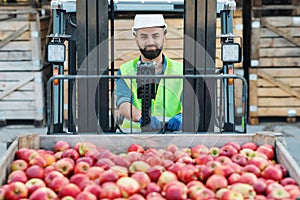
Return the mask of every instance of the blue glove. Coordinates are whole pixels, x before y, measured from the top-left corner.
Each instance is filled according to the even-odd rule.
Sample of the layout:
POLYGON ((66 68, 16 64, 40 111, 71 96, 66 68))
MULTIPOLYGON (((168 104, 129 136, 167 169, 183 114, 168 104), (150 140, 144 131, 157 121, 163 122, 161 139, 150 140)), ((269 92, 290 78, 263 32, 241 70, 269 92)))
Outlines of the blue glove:
MULTIPOLYGON (((150 125, 151 129, 157 130, 155 129, 161 129, 162 127, 160 122, 155 116, 151 116, 151 120, 150 125)), ((142 124, 142 118, 140 118, 139 121, 140 124, 142 124)))
POLYGON ((167 127, 166 129, 170 131, 178 131, 182 129, 182 115, 183 114, 179 113, 168 121, 167 127))

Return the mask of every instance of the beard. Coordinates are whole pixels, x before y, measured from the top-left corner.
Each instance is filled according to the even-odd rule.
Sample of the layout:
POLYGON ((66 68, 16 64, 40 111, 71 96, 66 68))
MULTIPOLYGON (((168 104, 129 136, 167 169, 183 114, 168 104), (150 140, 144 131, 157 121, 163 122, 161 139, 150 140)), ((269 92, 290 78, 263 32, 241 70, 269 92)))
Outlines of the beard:
POLYGON ((147 50, 146 51, 147 47, 151 47, 150 46, 146 46, 143 50, 140 46, 139 49, 142 55, 146 58, 150 60, 152 60, 158 57, 162 51, 163 46, 162 46, 159 48, 155 46, 157 48, 153 50, 147 50))

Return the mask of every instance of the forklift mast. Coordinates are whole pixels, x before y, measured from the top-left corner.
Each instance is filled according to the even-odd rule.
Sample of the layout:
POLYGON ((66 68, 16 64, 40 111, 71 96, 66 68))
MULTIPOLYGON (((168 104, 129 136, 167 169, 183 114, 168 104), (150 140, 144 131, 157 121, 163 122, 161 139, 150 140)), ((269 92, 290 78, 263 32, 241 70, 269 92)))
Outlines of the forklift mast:
MULTIPOLYGON (((216 19, 218 15, 221 19, 221 42, 225 49, 234 49, 227 44, 234 44, 234 37, 232 27, 232 17, 236 4, 234 0, 182 0, 154 1, 156 2, 119 0, 115 2, 111 0, 80 1, 72 0, 52 0, 51 5, 53 13, 53 32, 50 36, 55 43, 63 43, 68 40, 69 75, 97 75, 102 76, 115 75, 114 56, 114 18, 116 12, 131 13, 161 13, 176 12, 183 13, 184 19, 184 75, 215 75, 216 31, 216 19), (109 39, 109 19, 110 23, 110 30, 111 42, 109 39), (109 53, 109 40, 111 49, 109 53), (108 62, 110 57, 112 62, 108 62)), ((116 132, 114 115, 108 112, 114 109, 114 100, 113 95, 109 93, 110 88, 114 88, 114 82, 100 78, 100 80, 87 79, 79 81, 76 87, 79 94, 77 101, 72 100, 75 85, 74 80, 69 80, 68 111, 68 130, 72 133, 78 132, 82 133, 99 132, 116 132), (78 120, 76 127, 73 110, 75 102, 78 102, 77 109, 78 120), (99 102, 95 107, 95 102, 99 102), (94 117, 91 113, 96 113, 94 117)), ((216 100, 215 93, 216 88, 215 81, 204 77, 199 79, 187 78, 183 91, 183 132, 214 132, 215 110, 213 104, 216 100), (189 95, 191 91, 196 95, 189 95), (200 109, 195 109, 196 105, 200 109)), ((61 78, 56 85, 53 83, 52 95, 51 117, 48 130, 50 134, 63 132, 63 111, 64 107, 63 96, 63 82, 61 78)), ((224 79, 225 105, 224 112, 224 131, 235 132, 234 101, 234 84, 228 84, 229 79, 224 79)), ((233 73, 233 63, 240 60, 228 60, 223 62, 222 73, 227 74, 233 73)), ((53 71, 58 75, 64 73, 64 63, 53 62, 53 71)))

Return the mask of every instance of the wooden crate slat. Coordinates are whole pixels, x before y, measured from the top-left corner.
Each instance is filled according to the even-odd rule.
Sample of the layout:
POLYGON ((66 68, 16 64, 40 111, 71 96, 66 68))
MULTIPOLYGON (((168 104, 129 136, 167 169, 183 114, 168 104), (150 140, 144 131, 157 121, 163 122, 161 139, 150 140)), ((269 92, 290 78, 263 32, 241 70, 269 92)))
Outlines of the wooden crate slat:
MULTIPOLYGON (((2 92, 8 88, 9 88, 16 84, 17 81, 1 80, 0 78, 0 92, 2 92)), ((28 83, 24 85, 20 88, 17 90, 16 91, 16 92, 21 91, 21 92, 24 91, 32 91, 34 89, 33 84, 35 83, 31 82, 28 82, 28 83)))
MULTIPOLYGON (((294 96, 289 93, 279 88, 257 88, 257 96, 258 98, 263 97, 291 97, 294 96)), ((250 91, 250 96, 252 95, 250 91)), ((298 91, 300 92, 299 89, 298 91)))
POLYGON ((33 58, 32 57, 31 51, 0 51, 0 61, 29 61, 33 58))
POLYGON ((300 76, 300 72, 299 68, 287 68, 289 69, 281 68, 260 68, 259 70, 263 72, 266 72, 270 74, 274 77, 298 77, 300 76))
POLYGON ((300 51, 300 49, 299 47, 281 48, 272 48, 268 47, 270 48, 261 48, 259 49, 259 53, 260 57, 298 57, 299 60, 300 51))
POLYGON ((4 51, 20 50, 24 50, 27 51, 31 50, 30 45, 30 41, 13 41, 11 42, 2 48, 1 49, 2 51, 6 50, 4 51))
MULTIPOLYGON (((278 80, 292 87, 300 87, 300 82, 299 78, 294 78, 288 77, 290 78, 276 78, 276 80, 278 80)), ((260 87, 274 87, 274 84, 273 84, 266 80, 262 79, 258 79, 257 82, 257 86, 260 87)))
POLYGON ((17 38, 29 29, 29 25, 27 24, 23 26, 18 29, 17 30, 6 37, 1 41, 0 42, 0 49, 4 47, 6 45, 11 41, 15 39, 16 38, 17 38))
MULTIPOLYGON (((296 45, 290 42, 283 38, 260 38, 259 41, 259 47, 263 48, 266 47, 296 47, 296 45)), ((295 39, 300 41, 300 38, 295 38, 295 39)))
POLYGON ((11 71, 18 70, 16 71, 25 70, 38 70, 40 69, 35 69, 33 63, 32 65, 32 61, 19 61, 15 62, 9 61, 1 61, 0 64, 0 70, 6 70, 4 71, 11 70, 11 71))
MULTIPOLYGON (((2 98, 3 101, 8 101, 6 100, 13 101, 33 101, 35 100, 35 96, 33 91, 16 91, 2 98)), ((1 89, 0 91, 1 93, 1 89)))
POLYGON ((28 25, 28 21, 27 20, 25 21, 17 21, 8 20, 4 21, 0 21, 0 31, 15 31, 19 29, 21 27, 25 25, 28 25))
POLYGON ((298 98, 288 97, 278 98, 280 97, 268 97, 266 98, 259 98, 258 101, 258 106, 261 107, 300 107, 300 100, 298 98))
POLYGON ((292 67, 299 66, 300 64, 300 57, 285 57, 284 59, 280 58, 259 58, 259 66, 262 67, 292 67))
POLYGON ((5 110, 1 111, 0 109, 1 114, 5 119, 14 120, 37 120, 35 121, 43 120, 43 118, 38 119, 34 117, 36 112, 33 108, 32 110, 5 110))
MULTIPOLYGON (((30 40, 30 33, 31 32, 27 31, 25 32, 18 37, 13 40, 14 41, 26 41, 30 40)), ((10 34, 14 32, 12 31, 0 31, 0 40, 2 40, 10 34)))
POLYGON ((297 116, 299 116, 300 111, 300 107, 260 107, 258 111, 258 116, 263 117, 268 117, 272 116, 277 117, 287 117, 288 115, 289 110, 296 110, 297 116))
MULTIPOLYGON (((260 28, 260 37, 264 38, 271 37, 271 38, 274 37, 282 37, 278 34, 277 34, 270 30, 266 28, 260 28)), ((300 37, 299 28, 297 27, 290 27, 286 28, 280 28, 278 29, 286 32, 290 34, 291 36, 296 37, 300 37)))
POLYGON ((282 16, 278 17, 264 17, 264 19, 265 19, 272 25, 278 27, 300 27, 299 18, 298 16, 292 16, 294 17, 288 16, 282 16))
POLYGON ((7 111, 5 110, 12 111, 17 111, 21 110, 25 111, 30 110, 34 110, 35 108, 35 102, 33 101, 0 101, 0 112, 7 111))

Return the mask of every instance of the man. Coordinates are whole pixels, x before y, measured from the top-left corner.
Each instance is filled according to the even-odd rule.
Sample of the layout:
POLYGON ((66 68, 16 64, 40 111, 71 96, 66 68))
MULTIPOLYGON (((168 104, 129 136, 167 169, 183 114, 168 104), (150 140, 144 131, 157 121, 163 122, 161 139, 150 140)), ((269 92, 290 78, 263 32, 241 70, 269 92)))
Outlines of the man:
MULTIPOLYGON (((183 64, 169 59, 163 54, 162 50, 166 40, 167 26, 162 15, 156 14, 139 14, 135 16, 134 23, 132 30, 135 37, 136 43, 140 51, 140 56, 122 65, 118 73, 120 75, 137 75, 137 65, 138 61, 147 62, 153 61, 156 63, 155 74, 160 75, 183 75, 183 64)), ((150 125, 152 129, 160 130, 164 126, 161 122, 166 121, 166 130, 173 131, 181 130, 182 126, 182 107, 181 100, 183 83, 182 79, 157 79, 157 83, 155 99, 152 100, 151 113, 151 120, 150 125)), ((131 128, 138 129, 142 123, 141 112, 141 99, 137 99, 137 85, 136 80, 124 79, 118 79, 116 86, 116 106, 118 107, 120 114, 125 117, 124 121, 121 127, 123 129, 129 129, 131 128)))

